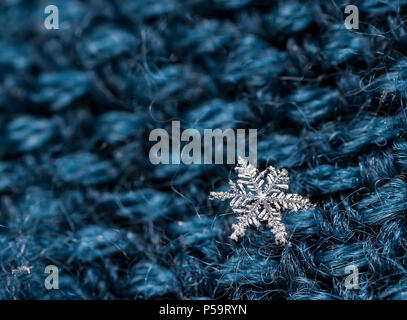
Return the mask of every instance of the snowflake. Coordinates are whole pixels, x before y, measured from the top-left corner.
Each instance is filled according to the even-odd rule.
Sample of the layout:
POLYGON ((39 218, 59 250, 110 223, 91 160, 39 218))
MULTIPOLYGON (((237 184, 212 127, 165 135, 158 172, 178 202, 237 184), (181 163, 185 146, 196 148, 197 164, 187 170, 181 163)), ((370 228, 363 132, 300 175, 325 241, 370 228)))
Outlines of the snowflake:
POLYGON ((289 177, 286 169, 277 170, 272 166, 261 172, 243 158, 239 157, 238 164, 235 168, 238 174, 238 179, 236 184, 231 180, 229 181, 230 187, 229 191, 225 192, 211 192, 209 198, 211 200, 218 199, 223 201, 231 199, 230 205, 234 213, 238 214, 237 218, 238 222, 232 225, 233 232, 230 238, 237 241, 239 237, 244 235, 247 227, 253 225, 257 227, 261 227, 261 221, 267 221, 268 225, 275 236, 275 240, 277 244, 288 244, 285 226, 282 222, 281 211, 287 209, 296 212, 301 209, 307 209, 314 206, 310 203, 309 199, 304 198, 300 195, 287 193, 289 185, 289 177))

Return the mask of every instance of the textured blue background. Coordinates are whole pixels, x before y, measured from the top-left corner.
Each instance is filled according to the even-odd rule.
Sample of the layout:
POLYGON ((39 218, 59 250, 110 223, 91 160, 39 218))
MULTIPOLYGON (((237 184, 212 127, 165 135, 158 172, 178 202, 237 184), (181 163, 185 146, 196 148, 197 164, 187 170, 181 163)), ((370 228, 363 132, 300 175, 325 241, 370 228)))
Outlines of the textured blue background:
POLYGON ((179 0, 53 1, 3 0, 0 4, 0 299, 131 299, 138 298, 329 299, 407 299, 406 255, 407 209, 407 143, 406 136, 407 42, 406 25, 407 1, 352 1, 360 8, 360 29, 351 31, 344 29, 344 1, 179 0), (170 128, 171 120, 182 120, 182 128, 258 128, 259 168, 270 164, 288 169, 292 183, 290 190, 311 198, 318 208, 284 216, 292 247, 275 246, 272 234, 266 229, 250 230, 242 241, 235 243, 228 238, 233 217, 226 203, 208 202, 209 192, 225 186, 234 166, 152 166, 148 159, 148 133, 155 128, 170 128), (49 291, 44 288, 44 267, 50 263, 60 268, 60 290, 49 291), (61 30, 46 30, 43 25, 46 4, 58 5, 61 30), (356 264, 360 272, 360 290, 347 290, 344 286, 344 267, 356 264))

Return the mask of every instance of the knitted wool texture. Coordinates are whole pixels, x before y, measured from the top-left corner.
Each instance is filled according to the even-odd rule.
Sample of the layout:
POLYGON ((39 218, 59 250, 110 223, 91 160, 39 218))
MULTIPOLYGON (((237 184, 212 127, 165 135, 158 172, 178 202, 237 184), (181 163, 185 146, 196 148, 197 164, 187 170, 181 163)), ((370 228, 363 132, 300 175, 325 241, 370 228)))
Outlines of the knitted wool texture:
POLYGON ((407 54, 406 0, 354 0, 360 11, 359 31, 344 28, 346 1, 178 0, 52 1, 59 9, 59 30, 44 29, 46 1, 6 0, 0 4, 0 299, 153 299, 157 298, 306 299, 407 299, 407 215, 407 147, 406 132, 407 54), (156 128, 171 129, 171 120, 180 120, 182 128, 256 128, 258 132, 258 168, 263 169, 270 165, 289 170, 290 192, 309 197, 316 208, 282 215, 291 246, 278 246, 268 228, 251 228, 238 243, 228 239, 235 219, 227 203, 208 201, 209 192, 227 187, 234 165, 152 165, 149 160, 149 132, 156 128), (44 285, 46 265, 59 267, 59 290, 47 290, 44 285), (359 290, 346 289, 344 269, 351 264, 359 269, 359 290))

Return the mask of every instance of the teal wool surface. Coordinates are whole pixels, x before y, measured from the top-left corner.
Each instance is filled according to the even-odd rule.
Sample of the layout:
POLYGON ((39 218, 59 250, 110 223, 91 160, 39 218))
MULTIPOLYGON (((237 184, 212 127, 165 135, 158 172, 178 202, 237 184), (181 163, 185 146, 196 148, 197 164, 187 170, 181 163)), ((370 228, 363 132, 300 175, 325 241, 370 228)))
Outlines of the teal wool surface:
POLYGON ((9 0, 0 2, 0 191, 0 299, 188 299, 209 298, 254 299, 407 299, 407 139, 406 135, 407 53, 407 0, 353 0, 359 11, 359 29, 346 29, 344 10, 349 1, 178 0, 52 1, 59 11, 59 29, 45 28, 47 1, 9 0), (290 180, 288 193, 301 195, 317 206, 280 214, 289 245, 276 244, 276 237, 266 225, 248 226, 237 242, 230 239, 237 218, 227 202, 208 200, 209 193, 227 191, 229 180, 235 181, 234 164, 151 164, 149 133, 159 127, 171 132, 171 121, 180 121, 180 130, 223 128, 257 129, 257 168, 261 171, 270 166, 286 169, 290 180), (46 289, 44 269, 51 264, 59 269, 59 289, 46 289))

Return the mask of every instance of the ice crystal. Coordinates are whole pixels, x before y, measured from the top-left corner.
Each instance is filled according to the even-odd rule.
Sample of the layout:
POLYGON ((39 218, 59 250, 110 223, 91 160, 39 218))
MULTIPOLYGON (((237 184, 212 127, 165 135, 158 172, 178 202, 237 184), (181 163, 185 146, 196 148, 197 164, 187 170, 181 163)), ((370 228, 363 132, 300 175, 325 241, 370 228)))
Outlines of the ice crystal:
POLYGON ((211 200, 219 199, 223 201, 231 199, 230 205, 234 213, 238 214, 237 219, 237 223, 232 225, 233 232, 230 238, 237 241, 239 237, 244 235, 247 228, 252 225, 260 227, 262 221, 267 221, 269 227, 274 235, 277 244, 288 244, 287 235, 285 226, 282 222, 281 210, 290 210, 296 212, 301 209, 307 209, 313 206, 308 199, 297 194, 287 193, 289 186, 289 177, 286 169, 277 170, 272 166, 261 172, 246 160, 239 157, 237 166, 235 168, 238 174, 238 179, 236 183, 231 180, 229 181, 230 189, 226 192, 211 192, 209 198, 211 200))

